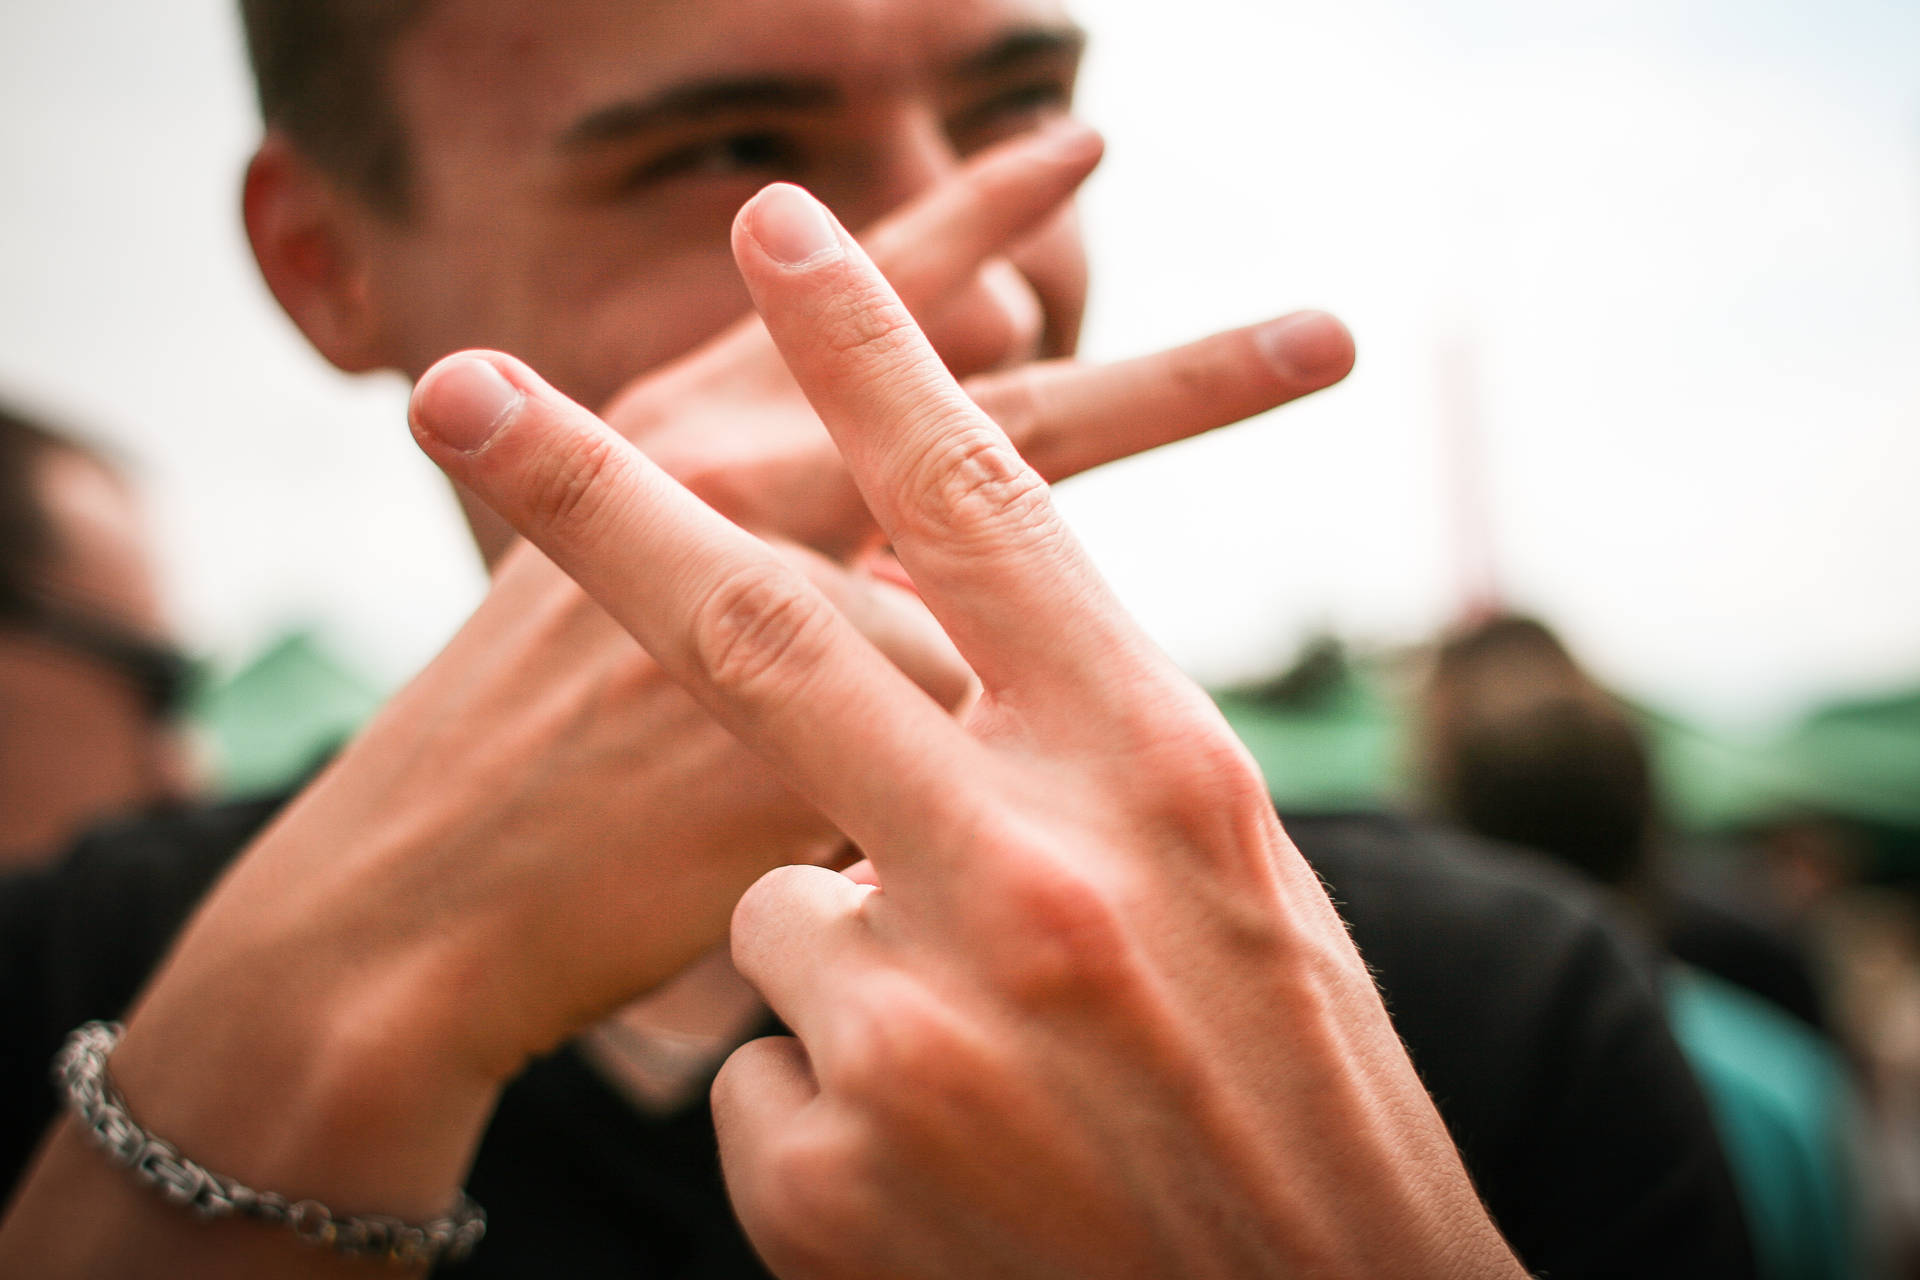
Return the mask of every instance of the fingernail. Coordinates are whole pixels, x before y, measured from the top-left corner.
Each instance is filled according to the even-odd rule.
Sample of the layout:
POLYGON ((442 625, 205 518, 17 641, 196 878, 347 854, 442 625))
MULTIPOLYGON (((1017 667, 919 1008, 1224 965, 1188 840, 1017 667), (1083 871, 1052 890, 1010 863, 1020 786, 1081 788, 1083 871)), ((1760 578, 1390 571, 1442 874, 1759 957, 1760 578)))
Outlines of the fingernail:
POLYGON ((1063 157, 1079 156, 1091 148, 1103 145, 1102 136, 1091 126, 1074 116, 1063 116, 1045 126, 1039 140, 1046 149, 1063 157))
POLYGON ((451 447, 469 454, 480 452, 517 415, 526 394, 507 380, 490 361, 475 355, 445 360, 425 375, 415 393, 416 419, 421 428, 451 447))
POLYGON ((1305 312, 1274 320, 1255 329, 1252 336, 1258 349, 1280 376, 1304 382, 1321 382, 1341 376, 1351 367, 1353 355, 1352 340, 1344 325, 1334 317, 1323 312, 1305 312))
POLYGON ((824 208, 815 199, 799 188, 786 184, 776 184, 763 191, 757 200, 753 212, 752 227, 754 237, 775 261, 790 267, 809 266, 841 253, 841 243, 836 227, 824 208))

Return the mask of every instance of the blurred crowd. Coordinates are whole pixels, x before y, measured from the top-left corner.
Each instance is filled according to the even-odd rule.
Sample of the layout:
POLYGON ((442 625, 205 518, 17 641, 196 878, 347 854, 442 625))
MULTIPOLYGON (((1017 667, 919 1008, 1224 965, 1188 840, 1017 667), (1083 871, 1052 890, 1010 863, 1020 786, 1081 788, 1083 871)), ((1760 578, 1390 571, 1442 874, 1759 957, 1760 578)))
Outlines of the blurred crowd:
MULTIPOLYGON (((1284 811, 1386 805, 1423 813, 1557 864, 1596 888, 1659 964, 1662 995, 1676 1036, 1707 1091, 1771 1274, 1844 1276, 1920 1274, 1920 825, 1853 798, 1872 787, 1810 787, 1758 752, 1712 766, 1741 774, 1703 784, 1694 744, 1700 734, 1607 689, 1552 627, 1534 617, 1485 608, 1421 646, 1363 656, 1331 637, 1314 641, 1288 670, 1263 684, 1221 693, 1221 700, 1260 758, 1284 811)), ((1812 724, 1870 713, 1893 724, 1893 741, 1915 745, 1914 695, 1897 693, 1808 716, 1812 724)), ((1843 775, 1851 760, 1836 752, 1821 771, 1843 775)))

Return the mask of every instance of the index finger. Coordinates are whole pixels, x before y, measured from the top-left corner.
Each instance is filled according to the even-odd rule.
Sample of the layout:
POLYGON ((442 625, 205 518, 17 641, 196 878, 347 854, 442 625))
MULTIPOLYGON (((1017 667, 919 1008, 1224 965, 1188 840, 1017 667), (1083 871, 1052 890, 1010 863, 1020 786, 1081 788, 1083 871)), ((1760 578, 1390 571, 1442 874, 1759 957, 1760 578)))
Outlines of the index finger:
MULTIPOLYGON (((978 771, 982 748, 773 549, 706 506, 620 436, 509 356, 469 352, 446 357, 423 376, 412 397, 411 420, 419 444, 449 475, 467 485, 573 578, 724 726, 766 759, 850 839, 877 858, 912 849, 914 866, 937 863, 950 833, 968 827, 968 797, 952 780, 978 771)), ((914 873, 889 860, 889 880, 914 873)))
POLYGON ((1025 464, 1002 430, 961 390, 876 266, 822 205, 797 187, 775 184, 747 204, 735 224, 735 254, 757 306, 791 371, 833 437, 869 508, 926 602, 995 699, 1051 705, 1075 722, 1115 697, 1116 672, 1167 671, 1164 660, 1120 607, 1054 509, 1044 480, 1025 464))

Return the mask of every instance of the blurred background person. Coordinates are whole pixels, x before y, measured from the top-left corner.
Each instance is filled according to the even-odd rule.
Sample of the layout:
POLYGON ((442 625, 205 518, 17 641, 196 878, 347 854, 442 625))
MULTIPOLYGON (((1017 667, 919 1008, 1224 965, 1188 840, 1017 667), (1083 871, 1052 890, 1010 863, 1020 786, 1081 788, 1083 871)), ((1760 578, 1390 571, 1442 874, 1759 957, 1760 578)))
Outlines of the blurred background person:
POLYGON ((181 799, 192 791, 189 756, 177 719, 191 667, 170 642, 156 573, 134 492, 102 453, 0 405, 0 866, 19 867, 58 851, 87 826, 105 818, 181 799))
POLYGON ((1472 832, 1537 851, 1604 887, 1649 946, 1662 946, 1683 920, 1700 964, 1677 961, 1663 967, 1662 990, 1672 1027, 1708 1094, 1735 1170, 1766 1276, 1850 1278, 1863 1273, 1853 1091, 1838 1048, 1807 1024, 1819 1018, 1811 966, 1795 940, 1723 903, 1706 904, 1669 886, 1661 858, 1662 822, 1648 748, 1634 715, 1586 672, 1554 633, 1534 619, 1497 613, 1458 630, 1439 645, 1416 719, 1418 764, 1428 801, 1443 817, 1472 832), (1757 974, 1759 990, 1738 984, 1757 974))

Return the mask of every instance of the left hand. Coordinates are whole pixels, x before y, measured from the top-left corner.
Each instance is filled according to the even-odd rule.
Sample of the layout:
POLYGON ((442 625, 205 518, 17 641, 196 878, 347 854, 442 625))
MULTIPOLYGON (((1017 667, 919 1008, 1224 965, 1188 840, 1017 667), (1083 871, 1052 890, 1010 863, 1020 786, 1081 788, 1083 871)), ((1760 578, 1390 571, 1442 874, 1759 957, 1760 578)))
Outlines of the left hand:
MULTIPOLYGON (((995 267, 1011 272, 1001 255, 1062 209, 1101 156, 1099 135, 1072 121, 996 148, 864 232, 861 241, 972 397, 1043 477, 1053 482, 1111 461, 1248 418, 1339 382, 1353 365, 1352 339, 1338 320, 1321 312, 1302 312, 1216 334, 1179 347, 1104 366, 1064 359, 980 369, 955 361, 953 310, 966 308, 995 267)), ((878 542, 879 534, 837 451, 782 359, 760 316, 751 314, 708 343, 637 380, 604 408, 603 418, 673 477, 744 528, 804 544, 832 558, 849 559, 878 542)))

